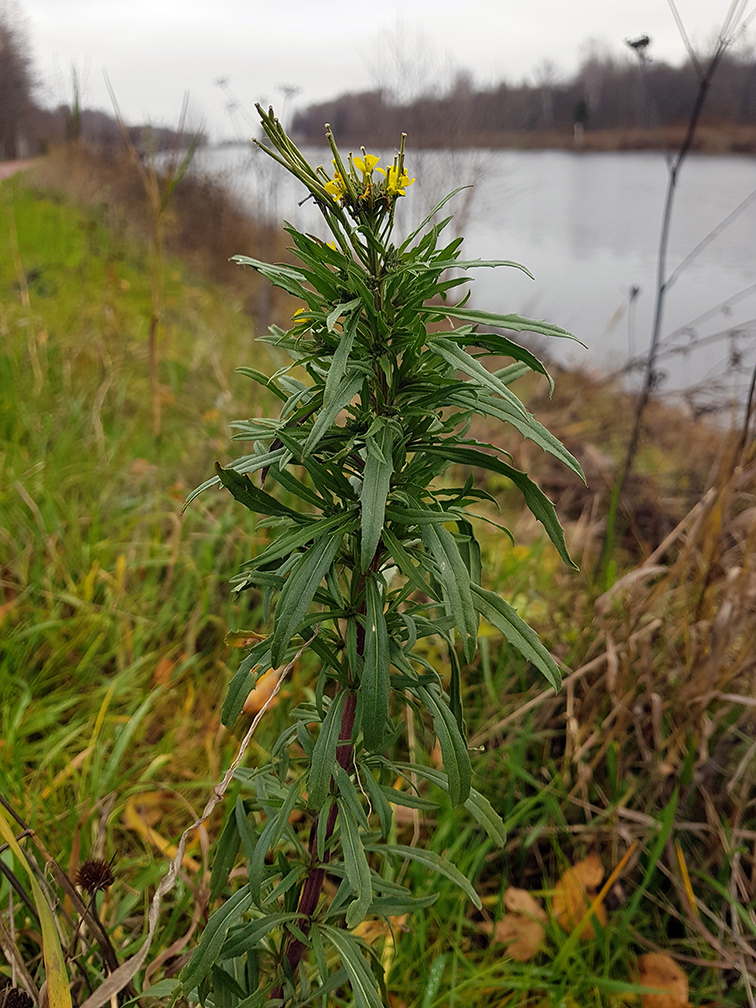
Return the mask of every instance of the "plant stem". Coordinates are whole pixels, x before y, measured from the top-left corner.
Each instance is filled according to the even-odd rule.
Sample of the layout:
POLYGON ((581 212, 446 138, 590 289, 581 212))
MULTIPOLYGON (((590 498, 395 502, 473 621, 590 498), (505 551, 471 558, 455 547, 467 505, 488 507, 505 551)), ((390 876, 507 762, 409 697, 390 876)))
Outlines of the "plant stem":
POLYGON ((658 252, 656 294, 652 330, 642 387, 636 403, 633 425, 620 473, 615 481, 609 505, 603 551, 599 565, 599 573, 602 579, 606 580, 610 558, 615 542, 617 518, 622 494, 633 467, 639 446, 643 420, 657 376, 655 369, 666 297, 669 281, 667 277, 667 254, 674 198, 680 169, 685 158, 690 151, 698 123, 714 74, 726 47, 721 42, 705 71, 700 74, 698 89, 683 142, 669 167, 669 172, 658 252))
MULTIPOLYGON (((326 874, 325 867, 330 859, 330 850, 325 850, 321 866, 315 867, 317 860, 317 838, 319 815, 316 816, 311 827, 308 846, 310 865, 310 870, 301 892, 298 908, 298 912, 304 919, 297 924, 306 936, 309 932, 313 916, 319 900, 326 874)), ((352 738, 357 702, 357 693, 353 690, 348 691, 344 708, 339 737, 340 744, 337 748, 337 761, 343 769, 347 770, 351 763, 353 753, 352 738)), ((292 973, 296 970, 306 949, 305 944, 299 939, 291 935, 286 944, 285 959, 292 973)), ((334 802, 329 810, 325 836, 326 844, 333 834, 337 816, 337 806, 334 802)), ((280 985, 271 997, 280 999, 283 995, 283 989, 280 985)))

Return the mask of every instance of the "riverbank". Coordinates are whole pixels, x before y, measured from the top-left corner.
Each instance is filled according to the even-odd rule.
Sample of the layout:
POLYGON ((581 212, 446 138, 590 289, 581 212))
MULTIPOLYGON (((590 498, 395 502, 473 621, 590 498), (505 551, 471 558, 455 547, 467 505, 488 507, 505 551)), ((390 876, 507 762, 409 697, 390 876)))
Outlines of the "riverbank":
MULTIPOLYGON (((432 976, 439 1002, 477 1005, 574 1002, 609 1008, 637 976, 637 959, 647 946, 673 954, 689 977, 691 1002, 742 1005, 744 978, 756 973, 747 908, 756 895, 748 852, 756 831, 750 698, 754 673, 753 454, 728 454, 724 438, 655 402, 649 412, 639 473, 624 503, 633 534, 613 555, 609 590, 591 580, 609 491, 633 398, 597 377, 556 369, 556 396, 534 380, 523 395, 529 407, 564 439, 589 472, 589 490, 543 466, 540 473, 562 516, 581 574, 566 571, 518 507, 506 480, 487 486, 519 528, 517 549, 494 528, 482 537, 489 581, 534 624, 567 671, 565 689, 556 697, 490 632, 480 660, 464 668, 468 727, 477 782, 509 824, 506 847, 496 851, 463 812, 409 813, 399 822, 397 842, 410 844, 418 830, 431 851, 451 856, 483 895, 479 913, 416 863, 402 877, 418 897, 441 891, 431 909, 393 923, 395 938, 379 920, 365 936, 389 963, 389 1004, 397 1008, 423 1003, 432 976), (569 942, 559 921, 549 916, 541 948, 529 962, 512 962, 503 938, 509 886, 551 893, 561 874, 593 851, 606 878, 627 853, 618 885, 605 894, 609 924, 583 943, 569 942)), ((72 875, 87 855, 113 858, 114 883, 101 898, 100 914, 122 961, 143 941, 145 902, 165 869, 164 849, 191 820, 230 760, 237 739, 219 726, 219 705, 240 656, 223 641, 228 627, 262 628, 265 618, 260 595, 231 596, 227 578, 273 533, 252 526, 227 495, 208 491, 180 518, 185 493, 232 455, 228 423, 270 410, 235 366, 277 367, 252 339, 261 326, 244 290, 254 274, 234 267, 225 282, 212 281, 197 252, 198 232, 210 234, 225 219, 223 205, 177 191, 164 274, 159 374, 163 427, 154 435, 146 339, 153 310, 148 211, 125 166, 83 164, 54 178, 51 163, 0 185, 1 208, 14 233, 0 232, 0 439, 0 502, 5 522, 0 544, 0 700, 3 791, 72 875)), ((209 847, 221 827, 217 817, 189 848, 182 883, 164 907, 149 980, 176 975, 208 911, 209 847)), ((262 762, 295 703, 311 699, 312 661, 305 656, 255 740, 250 760, 262 762)), ((71 964, 78 1004, 95 975, 95 947, 71 964)), ((513 436, 505 447, 528 469, 541 455, 535 445, 513 436)), ((17 929, 35 966, 38 938, 22 912, 17 929)), ((430 641, 423 657, 444 672, 444 660, 430 641)), ((275 318, 291 317, 291 303, 273 304, 275 318)), ((419 749, 430 739, 426 725, 416 725, 419 749)))
MULTIPOLYGON (((681 125, 677 127, 598 130, 586 128, 581 131, 552 132, 548 131, 515 132, 495 135, 482 134, 473 138, 464 146, 519 150, 572 150, 590 152, 655 151, 662 150, 673 151, 680 148, 688 127, 681 125)), ((756 154, 756 126, 727 125, 723 126, 698 125, 691 147, 693 152, 711 154, 756 154)))

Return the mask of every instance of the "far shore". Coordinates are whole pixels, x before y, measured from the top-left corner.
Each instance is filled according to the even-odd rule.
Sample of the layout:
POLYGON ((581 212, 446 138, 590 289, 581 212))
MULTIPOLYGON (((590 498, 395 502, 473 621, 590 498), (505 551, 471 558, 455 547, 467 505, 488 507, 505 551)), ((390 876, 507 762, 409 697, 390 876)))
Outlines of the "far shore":
MULTIPOLYGON (((592 129, 587 127, 582 130, 539 130, 508 132, 482 132, 460 136, 433 134, 407 129, 408 143, 417 148, 436 149, 461 148, 531 150, 567 150, 581 152, 668 151, 679 149, 685 137, 687 125, 660 129, 619 127, 612 129, 592 129)), ((695 153, 756 155, 756 125, 704 125, 697 128, 691 147, 695 153)), ((367 142, 381 147, 380 139, 363 136, 356 138, 339 133, 339 142, 361 144, 367 142)), ((297 140, 307 143, 318 143, 322 138, 298 136, 297 140)))

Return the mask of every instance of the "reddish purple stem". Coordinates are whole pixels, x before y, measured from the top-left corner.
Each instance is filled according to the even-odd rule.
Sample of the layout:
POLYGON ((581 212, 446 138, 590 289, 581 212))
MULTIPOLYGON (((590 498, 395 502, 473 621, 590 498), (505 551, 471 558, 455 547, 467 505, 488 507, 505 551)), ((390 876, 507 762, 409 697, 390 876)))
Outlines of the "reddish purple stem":
MULTIPOLYGON (((310 870, 301 892, 298 908, 298 914, 305 918, 297 921, 298 927, 306 936, 309 932, 313 916, 319 900, 326 874, 324 867, 313 867, 317 861, 317 838, 319 815, 316 815, 311 828, 308 846, 310 862, 310 870)), ((347 693, 342 719, 336 756, 338 763, 347 771, 352 761, 353 748, 351 743, 355 718, 357 699, 357 693, 351 690, 347 693)), ((290 934, 286 944, 285 959, 294 974, 307 946, 299 939, 290 934)), ((326 845, 333 833, 337 817, 337 806, 334 802, 329 811, 326 825, 325 838, 326 845)), ((281 986, 272 993, 271 998, 282 998, 283 990, 281 986)), ((321 865, 327 864, 330 859, 330 851, 326 848, 321 865)))

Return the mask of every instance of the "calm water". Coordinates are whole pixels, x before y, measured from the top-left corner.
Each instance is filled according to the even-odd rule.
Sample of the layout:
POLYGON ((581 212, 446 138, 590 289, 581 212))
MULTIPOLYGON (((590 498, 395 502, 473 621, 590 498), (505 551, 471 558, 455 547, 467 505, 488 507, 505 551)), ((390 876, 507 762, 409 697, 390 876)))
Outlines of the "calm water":
MULTIPOLYGON (((590 154, 497 151, 454 154, 427 152, 407 156, 409 174, 418 177, 403 207, 406 225, 421 218, 448 190, 469 182, 475 185, 451 204, 460 232, 465 234, 465 258, 510 258, 529 267, 536 281, 515 270, 477 270, 472 299, 475 306, 548 319, 572 331, 588 348, 566 341, 550 341, 545 352, 560 361, 580 363, 605 372, 618 369, 647 350, 651 325, 659 235, 667 178, 665 159, 657 153, 590 154)), ((659 362, 666 390, 702 385, 702 397, 729 395, 745 387, 756 356, 756 158, 695 155, 684 162, 676 195, 668 259, 671 272, 703 242, 707 243, 681 271, 669 289, 662 333, 665 351, 659 362), (744 200, 748 204, 728 225, 722 225, 744 200)), ((309 204, 299 208, 301 187, 261 154, 229 149, 203 153, 204 167, 224 177, 252 204, 308 230, 323 233, 316 209, 309 204)), ((328 165, 326 151, 307 152, 328 165)))

